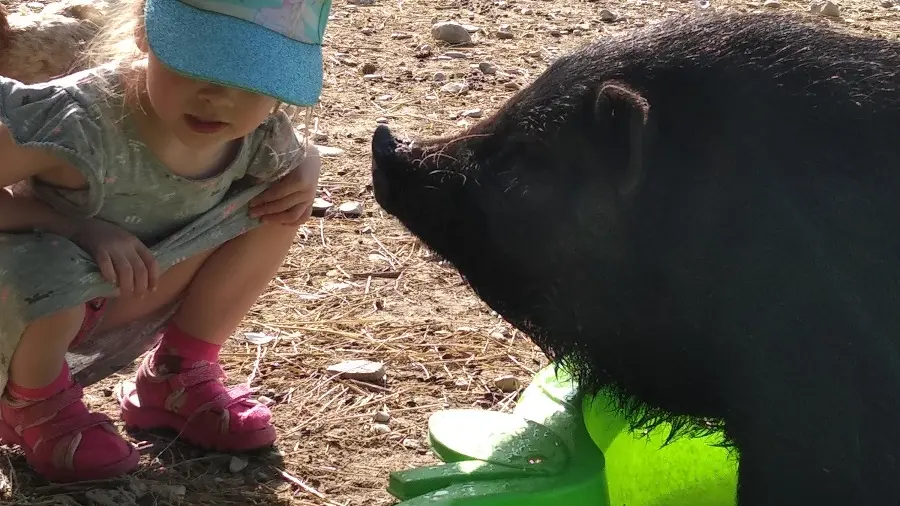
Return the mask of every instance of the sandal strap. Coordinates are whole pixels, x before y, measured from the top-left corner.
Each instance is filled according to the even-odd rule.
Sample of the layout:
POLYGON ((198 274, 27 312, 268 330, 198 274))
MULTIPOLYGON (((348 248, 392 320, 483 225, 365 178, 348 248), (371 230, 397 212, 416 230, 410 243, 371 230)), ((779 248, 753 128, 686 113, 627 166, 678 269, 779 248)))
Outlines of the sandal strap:
POLYGON ((205 362, 192 368, 172 375, 169 379, 173 388, 177 390, 182 389, 186 390, 194 386, 210 381, 217 381, 226 377, 224 370, 217 363, 205 362))
POLYGON ((209 401, 202 404, 196 408, 195 412, 210 411, 227 411, 231 406, 248 400, 252 392, 248 385, 240 384, 228 388, 223 392, 209 401))
POLYGON ((194 401, 181 406, 180 412, 191 417, 200 412, 209 411, 227 412, 229 408, 237 404, 255 401, 250 398, 252 391, 248 384, 240 384, 225 388, 223 384, 219 393, 210 399, 197 398, 199 392, 194 387, 213 381, 218 381, 227 375, 218 363, 204 362, 190 369, 174 374, 168 378, 173 389, 173 393, 177 396, 188 394, 194 401))
POLYGON ((35 452, 42 443, 50 441, 66 436, 78 436, 88 429, 94 427, 113 423, 108 417, 101 413, 88 413, 82 416, 72 417, 59 420, 55 420, 45 423, 40 437, 35 443, 33 449, 35 452))
POLYGON ((15 429, 21 436, 21 431, 30 428, 45 424, 52 420, 63 409, 82 400, 83 388, 78 384, 74 384, 69 387, 46 399, 38 402, 31 402, 18 408, 22 414, 22 419, 26 421, 15 429))

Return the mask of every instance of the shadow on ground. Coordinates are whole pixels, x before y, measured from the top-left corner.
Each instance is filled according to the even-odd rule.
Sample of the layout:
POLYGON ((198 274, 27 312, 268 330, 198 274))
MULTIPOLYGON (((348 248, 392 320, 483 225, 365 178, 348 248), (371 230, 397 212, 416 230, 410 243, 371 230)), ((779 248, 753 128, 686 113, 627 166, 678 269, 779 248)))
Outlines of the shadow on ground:
POLYGON ((284 467, 282 455, 274 448, 255 453, 236 455, 204 451, 173 440, 172 433, 127 431, 141 452, 142 458, 138 469, 129 475, 113 479, 73 484, 50 483, 39 476, 28 466, 21 451, 0 445, 0 471, 0 503, 12 506, 58 505, 123 506, 159 506, 186 504, 199 506, 256 505, 290 505, 291 476, 282 474, 284 467))

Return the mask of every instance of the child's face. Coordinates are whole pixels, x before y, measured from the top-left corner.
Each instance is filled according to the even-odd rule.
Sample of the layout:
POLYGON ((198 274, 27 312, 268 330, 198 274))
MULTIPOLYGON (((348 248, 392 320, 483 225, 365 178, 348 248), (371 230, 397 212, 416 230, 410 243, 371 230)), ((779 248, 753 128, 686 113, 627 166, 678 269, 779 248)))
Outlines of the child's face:
POLYGON ((147 96, 155 114, 166 128, 185 145, 195 147, 211 147, 218 144, 223 144, 250 134, 271 114, 278 102, 273 98, 239 89, 193 79, 177 73, 163 64, 153 53, 149 52, 147 65, 146 84, 147 96))

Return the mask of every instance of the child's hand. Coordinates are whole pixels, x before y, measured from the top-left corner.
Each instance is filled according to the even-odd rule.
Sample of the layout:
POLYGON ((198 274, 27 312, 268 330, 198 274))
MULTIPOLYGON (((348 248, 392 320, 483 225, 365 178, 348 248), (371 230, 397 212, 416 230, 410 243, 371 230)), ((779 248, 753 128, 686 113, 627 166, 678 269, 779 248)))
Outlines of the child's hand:
POLYGON ((299 226, 308 220, 312 213, 312 205, 315 198, 321 165, 321 160, 316 150, 312 149, 300 164, 265 191, 250 202, 250 217, 259 218, 266 223, 276 223, 284 225, 299 226))
POLYGON ((70 239, 92 255, 105 279, 119 288, 122 296, 130 295, 142 297, 149 291, 155 290, 159 275, 158 263, 150 251, 137 237, 118 226, 100 219, 89 219, 80 223, 70 239))

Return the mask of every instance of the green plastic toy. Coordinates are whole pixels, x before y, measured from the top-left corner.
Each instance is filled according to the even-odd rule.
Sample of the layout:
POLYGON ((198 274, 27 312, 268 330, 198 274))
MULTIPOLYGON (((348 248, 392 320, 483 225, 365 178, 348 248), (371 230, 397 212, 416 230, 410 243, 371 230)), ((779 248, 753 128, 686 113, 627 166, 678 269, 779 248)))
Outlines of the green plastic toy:
POLYGON ((394 472, 390 475, 388 491, 400 501, 397 506, 448 505, 471 506, 735 506, 736 464, 726 449, 716 445, 721 437, 682 438, 662 447, 668 427, 662 426, 644 435, 637 435, 627 430, 625 421, 609 409, 606 397, 588 397, 578 403, 577 387, 564 372, 551 365, 538 372, 511 414, 477 410, 448 410, 434 413, 429 420, 429 435, 432 449, 444 464, 394 472))

